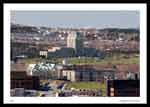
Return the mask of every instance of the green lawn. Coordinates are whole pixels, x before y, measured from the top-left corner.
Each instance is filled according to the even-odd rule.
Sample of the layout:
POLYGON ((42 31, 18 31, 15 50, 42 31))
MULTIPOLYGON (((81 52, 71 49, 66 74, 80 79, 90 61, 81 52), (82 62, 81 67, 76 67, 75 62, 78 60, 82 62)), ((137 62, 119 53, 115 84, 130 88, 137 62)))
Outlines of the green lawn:
POLYGON ((88 58, 86 57, 87 58, 81 57, 80 59, 76 58, 72 58, 68 59, 68 63, 73 64, 109 64, 107 63, 116 64, 139 64, 139 57, 134 56, 126 57, 122 55, 118 56, 115 56, 107 57, 103 59, 88 58))
MULTIPOLYGON (((103 59, 98 59, 90 57, 81 57, 80 59, 76 57, 68 58, 68 61, 66 61, 70 64, 109 64, 107 63, 114 64, 139 64, 139 56, 136 56, 136 54, 134 54, 129 57, 126 56, 128 55, 120 54, 122 55, 118 55, 108 56, 103 59)), ((44 62, 45 60, 46 59, 34 58, 29 58, 27 59, 22 59, 22 62, 24 62, 28 64, 33 63, 38 63, 38 62, 43 60, 44 62)), ((65 58, 52 58, 50 59, 47 60, 51 62, 62 63, 62 60, 65 58)))
POLYGON ((105 90, 106 88, 104 83, 100 82, 71 82, 67 83, 67 84, 65 88, 68 89, 74 88, 77 89, 101 89, 102 91, 102 96, 105 96, 106 94, 105 90))
POLYGON ((42 59, 38 58, 28 58, 26 59, 20 59, 23 63, 30 64, 37 63, 42 59))
POLYGON ((68 84, 67 82, 66 88, 78 88, 76 89, 81 88, 82 89, 83 88, 94 89, 98 88, 97 89, 101 88, 105 88, 105 87, 104 83, 98 82, 69 82, 68 84))
POLYGON ((52 62, 56 63, 54 62, 58 63, 62 63, 63 58, 54 58, 48 59, 34 58, 27 58, 25 59, 20 59, 20 61, 24 62, 22 63, 30 64, 34 63, 45 62, 46 60, 52 62))

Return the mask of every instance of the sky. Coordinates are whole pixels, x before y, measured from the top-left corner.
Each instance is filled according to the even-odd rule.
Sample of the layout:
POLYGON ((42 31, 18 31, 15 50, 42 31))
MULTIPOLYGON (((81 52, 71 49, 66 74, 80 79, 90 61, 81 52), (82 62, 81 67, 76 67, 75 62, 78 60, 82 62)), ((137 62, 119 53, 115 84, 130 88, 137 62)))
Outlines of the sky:
POLYGON ((12 23, 28 25, 40 26, 53 27, 75 27, 73 28, 82 27, 87 27, 106 28, 139 28, 140 24, 139 19, 140 16, 139 11, 11 11, 11 21, 12 23))

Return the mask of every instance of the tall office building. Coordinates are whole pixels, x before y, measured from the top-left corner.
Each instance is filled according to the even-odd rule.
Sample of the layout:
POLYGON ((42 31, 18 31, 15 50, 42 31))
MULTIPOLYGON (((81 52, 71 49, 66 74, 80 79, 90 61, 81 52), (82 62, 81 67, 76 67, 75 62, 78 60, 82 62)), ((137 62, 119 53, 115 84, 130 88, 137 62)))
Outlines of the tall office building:
POLYGON ((68 34, 67 41, 67 47, 70 48, 74 48, 76 55, 78 56, 82 54, 82 40, 80 36, 80 33, 78 32, 72 32, 68 34))

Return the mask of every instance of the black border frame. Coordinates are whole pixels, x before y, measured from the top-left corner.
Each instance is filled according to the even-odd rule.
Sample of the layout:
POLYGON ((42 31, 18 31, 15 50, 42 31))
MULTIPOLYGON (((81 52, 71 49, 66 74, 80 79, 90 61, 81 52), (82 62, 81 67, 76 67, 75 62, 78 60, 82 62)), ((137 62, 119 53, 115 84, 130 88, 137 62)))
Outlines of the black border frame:
MULTIPOLYGON (((73 0, 75 1, 71 0, 60 0, 56 2, 56 0, 2 0, 1 2, 0 0, 0 4, 1 16, 0 14, 1 18, 0 19, 1 19, 0 23, 1 25, 0 29, 1 37, 0 35, 1 39, 0 38, 1 42, 1 46, 3 46, 3 37, 4 35, 3 36, 4 27, 3 29, 4 23, 3 24, 4 17, 3 19, 4 15, 3 17, 4 13, 3 11, 4 9, 4 4, 22 3, 28 4, 29 2, 29 4, 36 3, 62 3, 60 4, 66 3, 102 3, 100 4, 105 3, 112 3, 110 4, 117 3, 127 3, 131 4, 134 3, 147 4, 147 34, 148 35, 149 35, 149 21, 150 17, 149 16, 149 12, 148 10, 150 10, 149 5, 150 7, 150 2, 147 0, 100 0, 98 1, 100 2, 96 2, 99 0, 91 0, 93 1, 91 2, 90 2, 86 0, 73 0)), ((3 97, 4 97, 3 92, 4 91, 3 88, 4 84, 3 71, 4 73, 3 68, 3 64, 4 66, 3 61, 2 63, 1 64, 2 71, 0 73, 1 73, 0 76, 0 80, 1 78, 0 83, 1 81, 0 86, 1 84, 0 89, 1 87, 0 92, 1 90, 0 95, 0 101, 3 105, 4 104, 3 97)), ((149 88, 148 84, 149 85, 148 83, 149 79, 148 81, 149 77, 148 79, 149 72, 148 72, 147 73, 147 103, 150 103, 148 102, 149 96, 148 97, 149 93, 149 88)), ((1 58, 4 62, 3 54, 4 54, 6 53, 3 53, 4 47, 2 48, 1 57, 1 58)), ((147 54, 148 52, 148 44, 147 45, 147 54)), ((148 36, 147 35, 147 43, 148 43, 148 36)), ((148 67, 145 69, 147 69, 147 72, 148 71, 148 67)), ((148 64, 147 62, 147 67, 148 65, 148 64)), ((148 57, 148 54, 147 55, 148 57)))
POLYGON ((7 3, 145 3, 149 1, 147 0, 20 0, 22 1, 18 0, 2 0, 2 2, 7 3))

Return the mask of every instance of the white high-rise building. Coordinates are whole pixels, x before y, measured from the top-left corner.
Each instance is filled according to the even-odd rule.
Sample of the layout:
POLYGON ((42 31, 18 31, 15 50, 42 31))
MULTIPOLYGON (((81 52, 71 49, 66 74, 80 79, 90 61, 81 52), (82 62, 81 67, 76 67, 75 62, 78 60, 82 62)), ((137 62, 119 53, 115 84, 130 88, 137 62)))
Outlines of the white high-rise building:
POLYGON ((71 32, 68 34, 67 41, 67 47, 71 48, 75 48, 74 49, 77 55, 78 53, 78 56, 81 52, 82 48, 82 41, 79 33, 77 32, 71 32))
POLYGON ((76 48, 76 39, 77 37, 76 32, 70 32, 69 34, 68 32, 67 43, 67 47, 74 48, 76 48))

